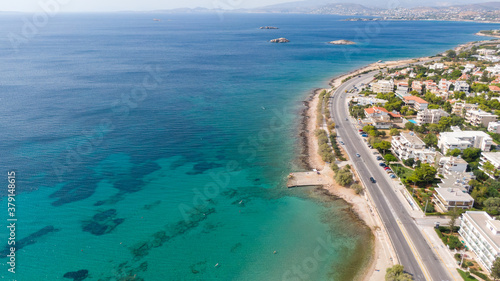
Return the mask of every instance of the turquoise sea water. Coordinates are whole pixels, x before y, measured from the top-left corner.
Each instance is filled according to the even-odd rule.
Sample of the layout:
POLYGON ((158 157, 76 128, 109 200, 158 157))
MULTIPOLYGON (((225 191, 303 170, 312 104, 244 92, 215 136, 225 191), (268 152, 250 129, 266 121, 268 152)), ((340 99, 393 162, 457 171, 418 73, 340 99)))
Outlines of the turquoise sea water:
MULTIPOLYGON (((285 178, 288 173, 302 168, 296 159, 301 148, 298 133, 302 102, 313 88, 326 86, 328 78, 376 61, 431 55, 468 41, 485 39, 472 35, 479 30, 498 27, 491 24, 443 22, 388 22, 378 23, 344 22, 337 16, 287 15, 177 15, 155 14, 64 14, 50 19, 49 24, 24 40, 14 49, 9 39, 12 34, 22 36, 24 14, 0 16, 1 57, 0 166, 5 179, 5 187, 0 194, 7 195, 7 171, 16 170, 17 187, 16 206, 16 274, 9 273, 6 257, 1 259, 0 277, 9 280, 72 280, 62 277, 69 272, 88 270, 87 280, 350 280, 366 261, 371 237, 343 201, 328 197, 314 189, 285 189, 285 178), (332 46, 324 42, 338 39, 354 40, 360 44, 353 46, 332 46), (287 44, 269 44, 267 40, 285 36, 292 41, 287 44), (264 25, 279 26, 280 30, 259 30, 264 25)), ((4 257, 9 233, 4 228, 0 235, 4 257)), ((7 199, 2 197, 3 223, 7 225, 7 199)))

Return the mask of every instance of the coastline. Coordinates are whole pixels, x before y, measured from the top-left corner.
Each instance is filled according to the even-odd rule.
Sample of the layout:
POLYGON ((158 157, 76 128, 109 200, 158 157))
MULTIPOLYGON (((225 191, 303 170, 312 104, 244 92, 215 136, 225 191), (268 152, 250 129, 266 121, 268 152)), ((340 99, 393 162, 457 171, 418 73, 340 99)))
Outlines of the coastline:
MULTIPOLYGON (((373 235, 373 245, 372 252, 366 265, 358 271, 356 280, 373 281, 384 280, 386 269, 398 263, 397 258, 391 242, 383 224, 365 189, 364 196, 358 195, 351 189, 338 185, 333 178, 334 174, 333 170, 323 161, 318 153, 318 142, 315 132, 317 125, 317 114, 316 110, 319 100, 319 93, 324 90, 328 91, 332 89, 324 89, 320 88, 314 90, 304 102, 305 108, 302 113, 301 140, 302 145, 301 162, 308 171, 314 168, 320 171, 323 185, 318 186, 326 191, 328 195, 334 196, 342 199, 349 204, 354 215, 360 219, 371 231, 373 235)), ((347 73, 339 75, 329 80, 330 87, 335 88, 342 84, 344 79, 357 75, 364 72, 380 69, 387 67, 396 67, 412 63, 431 60, 431 56, 422 57, 375 63, 364 66, 347 73)), ((472 45, 478 41, 474 41, 458 45, 454 50, 459 51, 472 45)), ((341 164, 349 164, 349 158, 341 164)), ((358 172, 354 171, 355 179, 358 172)))

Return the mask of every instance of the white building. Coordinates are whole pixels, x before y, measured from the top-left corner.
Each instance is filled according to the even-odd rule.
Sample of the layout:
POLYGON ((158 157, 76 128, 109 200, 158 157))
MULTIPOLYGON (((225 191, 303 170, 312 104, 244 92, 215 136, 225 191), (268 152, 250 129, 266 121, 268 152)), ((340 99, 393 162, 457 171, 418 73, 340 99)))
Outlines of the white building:
POLYGON ((441 179, 441 183, 437 184, 439 188, 457 188, 464 192, 468 193, 472 190, 471 189, 470 181, 476 178, 472 172, 450 172, 452 173, 444 174, 444 178, 441 179))
POLYGON ((474 199, 467 193, 458 188, 435 188, 436 193, 433 196, 433 201, 440 212, 447 212, 455 208, 468 209, 472 208, 474 201, 474 199))
POLYGON ((472 71, 475 67, 475 65, 473 64, 466 64, 464 67, 464 72, 468 72, 472 71))
POLYGON ((496 52, 496 50, 490 49, 478 49, 477 52, 479 55, 489 56, 490 55, 494 55, 496 52))
POLYGON ((466 81, 458 80, 454 82, 454 91, 463 92, 468 93, 469 91, 470 86, 469 85, 466 81))
POLYGON ((449 91, 450 87, 452 84, 452 82, 445 79, 441 79, 438 84, 439 90, 444 91, 449 91))
POLYGON ((394 84, 393 80, 379 80, 379 81, 372 84, 372 91, 375 93, 385 93, 394 92, 394 84))
POLYGON ((500 253, 500 222, 489 216, 486 212, 480 211, 467 211, 462 215, 459 233, 463 239, 467 247, 475 253, 478 262, 482 264, 487 270, 491 271, 492 265, 496 258, 500 253))
POLYGON ((434 64, 429 66, 429 69, 432 69, 437 70, 442 69, 444 68, 444 64, 442 63, 434 63, 434 64))
POLYGON ((496 64, 498 65, 496 65, 492 67, 488 67, 487 66, 486 71, 489 73, 493 75, 495 75, 500 74, 500 65, 496 64))
POLYGON ((468 148, 479 148, 483 151, 487 152, 490 150, 492 143, 492 139, 487 133, 480 131, 462 131, 458 130, 453 132, 441 132, 438 139, 438 146, 445 155, 449 150, 458 149, 462 151, 468 148))
POLYGON ((487 127, 490 122, 494 122, 497 121, 497 115, 487 112, 480 110, 470 110, 466 112, 465 119, 466 122, 474 126, 482 126, 487 127))
POLYGON ((403 132, 398 136, 393 136, 391 143, 391 149, 396 155, 400 160, 406 160, 412 158, 416 161, 420 160, 422 163, 426 163, 433 164, 435 160, 437 152, 433 149, 427 149, 424 142, 417 136, 412 132, 403 132))
POLYGON ((498 177, 494 175, 498 173, 499 168, 500 170, 500 152, 482 152, 479 164, 479 169, 486 173, 490 178, 496 179, 498 177), (485 163, 489 163, 493 166, 491 170, 484 167, 485 163))
POLYGON ((442 117, 448 117, 449 115, 448 113, 441 109, 429 109, 425 108, 427 109, 422 110, 417 113, 417 116, 416 121, 418 125, 427 124, 437 124, 442 117))
POLYGON ((439 174, 445 175, 450 174, 454 172, 457 172, 462 173, 466 171, 468 164, 464 159, 459 156, 458 157, 448 156, 444 156, 440 153, 438 153, 436 158, 436 162, 438 173, 439 174))
POLYGON ((365 106, 366 105, 372 105, 381 104, 382 106, 386 104, 389 101, 382 99, 378 99, 374 97, 357 97, 351 100, 359 105, 365 106))
POLYGON ((497 122, 490 122, 488 125, 487 129, 489 132, 496 133, 500 133, 500 122, 496 121, 497 122))
POLYGON ((464 117, 467 111, 468 112, 470 110, 478 110, 478 105, 476 104, 470 104, 459 102, 457 102, 453 104, 452 110, 452 114, 458 115, 459 116, 464 117))

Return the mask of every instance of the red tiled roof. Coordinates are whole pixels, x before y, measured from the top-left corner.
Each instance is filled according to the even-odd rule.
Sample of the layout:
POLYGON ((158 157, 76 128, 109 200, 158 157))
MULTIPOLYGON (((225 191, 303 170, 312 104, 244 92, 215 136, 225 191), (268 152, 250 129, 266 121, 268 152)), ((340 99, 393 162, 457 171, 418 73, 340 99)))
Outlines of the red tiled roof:
POLYGON ((389 112, 384 108, 382 107, 371 107, 373 108, 368 108, 364 109, 367 114, 372 114, 376 112, 374 111, 381 111, 387 113, 389 112))
POLYGON ((399 118, 402 116, 400 114, 396 114, 396 113, 389 112, 389 115, 394 118, 399 118))
POLYGON ((405 96, 404 99, 410 101, 408 100, 413 100, 418 103, 423 103, 427 104, 428 102, 419 97, 413 96, 405 96))
POLYGON ((500 87, 492 85, 490 85, 489 88, 491 91, 498 92, 500 91, 500 87))

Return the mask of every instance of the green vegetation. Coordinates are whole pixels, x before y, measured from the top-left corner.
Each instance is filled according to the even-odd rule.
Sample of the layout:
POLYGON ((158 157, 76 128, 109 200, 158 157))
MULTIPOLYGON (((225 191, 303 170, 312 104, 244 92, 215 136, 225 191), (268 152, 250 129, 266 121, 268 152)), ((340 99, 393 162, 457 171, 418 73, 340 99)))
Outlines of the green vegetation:
POLYGON ((351 187, 355 192, 357 194, 362 194, 363 190, 363 189, 362 185, 355 183, 356 184, 352 184, 351 187))
POLYGON ((471 276, 470 272, 466 272, 459 269, 457 269, 457 270, 462 278, 463 278, 464 281, 472 281, 477 280, 477 279, 471 276))
POLYGON ((428 164, 421 164, 420 166, 416 168, 412 175, 405 179, 407 181, 415 183, 420 186, 427 184, 435 180, 435 177, 437 173, 437 171, 435 167, 428 164))
POLYGON ((413 280, 412 276, 409 274, 404 272, 404 266, 399 264, 397 264, 390 268, 387 268, 385 278, 386 281, 409 281, 413 280))
POLYGON ((353 175, 348 164, 346 166, 337 172, 334 179, 340 185, 345 187, 346 186, 350 185, 353 181, 353 175))
POLYGON ((334 161, 335 160, 335 156, 333 155, 332 150, 328 142, 328 138, 327 133, 325 130, 320 129, 316 131, 316 135, 318 139, 318 144, 319 146, 318 153, 321 157, 323 161, 330 163, 334 161))
POLYGON ((472 269, 468 270, 473 274, 477 276, 486 281, 491 281, 491 279, 485 274, 476 270, 472 269))
POLYGON ((413 170, 407 168, 399 164, 390 164, 390 167, 393 171, 402 181, 407 178, 411 176, 413 174, 413 170))
POLYGON ((463 245, 457 236, 452 235, 452 234, 449 227, 444 227, 440 226, 439 228, 435 228, 436 232, 443 242, 446 245, 451 249, 459 249, 463 248, 463 245))
POLYGON ((496 279, 500 279, 500 258, 497 257, 492 266, 491 273, 492 277, 496 280, 496 279))
POLYGON ((394 93, 378 93, 376 96, 376 98, 387 100, 389 101, 384 105, 384 108, 388 110, 390 112, 394 110, 400 112, 403 104, 403 101, 397 97, 396 97, 394 93))
POLYGON ((386 162, 390 163, 391 162, 395 162, 399 160, 393 155, 391 154, 387 154, 383 156, 385 157, 384 158, 386 162))

